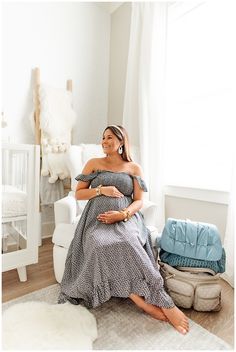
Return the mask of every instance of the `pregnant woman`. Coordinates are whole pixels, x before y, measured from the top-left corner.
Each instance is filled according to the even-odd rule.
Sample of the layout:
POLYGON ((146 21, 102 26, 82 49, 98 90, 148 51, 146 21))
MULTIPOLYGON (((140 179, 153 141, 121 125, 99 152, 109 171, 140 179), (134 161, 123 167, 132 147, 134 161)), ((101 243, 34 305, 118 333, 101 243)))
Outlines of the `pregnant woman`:
POLYGON ((146 227, 140 210, 142 206, 142 193, 147 190, 140 166, 132 161, 129 152, 129 146, 127 132, 122 126, 110 125, 104 130, 102 138, 102 147, 106 157, 90 159, 85 166, 81 174, 76 177, 78 183, 75 196, 79 200, 89 200, 84 209, 76 229, 74 237, 69 248, 58 303, 69 301, 74 304, 79 304, 81 299, 88 308, 99 306, 113 297, 129 298, 139 307, 155 318, 171 323, 180 333, 185 334, 189 331, 188 318, 174 304, 171 298, 165 291, 162 278, 152 252, 150 232, 146 227))

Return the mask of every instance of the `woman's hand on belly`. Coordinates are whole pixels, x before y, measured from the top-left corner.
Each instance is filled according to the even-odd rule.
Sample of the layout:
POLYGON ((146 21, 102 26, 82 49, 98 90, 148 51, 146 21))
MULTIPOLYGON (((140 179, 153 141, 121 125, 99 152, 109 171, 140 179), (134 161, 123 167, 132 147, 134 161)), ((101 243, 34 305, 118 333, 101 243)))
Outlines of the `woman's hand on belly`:
POLYGON ((102 213, 97 216, 97 220, 98 220, 103 223, 107 224, 111 224, 124 220, 124 215, 118 211, 109 211, 102 213))
POLYGON ((101 194, 109 197, 118 197, 116 198, 124 197, 124 195, 114 186, 102 186, 101 189, 101 194))

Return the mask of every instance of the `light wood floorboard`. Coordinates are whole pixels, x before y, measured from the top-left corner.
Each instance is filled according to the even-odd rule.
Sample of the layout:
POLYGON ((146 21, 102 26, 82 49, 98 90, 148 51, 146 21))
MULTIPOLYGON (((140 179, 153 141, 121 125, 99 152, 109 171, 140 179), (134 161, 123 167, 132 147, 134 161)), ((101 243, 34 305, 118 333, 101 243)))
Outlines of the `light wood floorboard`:
POLYGON ((39 247, 39 259, 38 263, 27 266, 27 282, 20 282, 18 276, 17 270, 12 270, 2 273, 2 301, 5 302, 21 296, 48 286, 57 283, 55 279, 53 268, 53 257, 52 253, 53 249, 51 238, 47 238, 42 241, 43 242, 41 247, 39 247))
MULTIPOLYGON (((39 249, 39 263, 31 265, 27 267, 27 275, 28 279, 27 282, 19 282, 17 271, 13 270, 2 273, 2 301, 5 302, 42 288, 43 288, 56 283, 53 268, 53 258, 52 253, 53 245, 50 238, 48 238, 43 240, 43 244, 39 249)), ((188 317, 209 331, 221 338, 232 346, 234 345, 234 291, 229 284, 222 280, 221 279, 222 289, 222 308, 220 312, 213 312, 207 313, 197 312, 191 309, 183 310, 188 317)))

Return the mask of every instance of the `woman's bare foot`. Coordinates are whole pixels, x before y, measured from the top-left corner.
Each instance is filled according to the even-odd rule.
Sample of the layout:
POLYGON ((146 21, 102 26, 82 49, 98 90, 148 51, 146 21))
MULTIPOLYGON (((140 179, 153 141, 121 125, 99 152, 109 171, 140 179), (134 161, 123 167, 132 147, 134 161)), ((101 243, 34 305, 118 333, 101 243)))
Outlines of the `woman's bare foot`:
POLYGON ((142 309, 156 319, 164 321, 168 321, 168 319, 164 313, 163 313, 162 309, 154 305, 146 303, 144 299, 141 297, 135 294, 131 294, 129 297, 138 307, 142 309))
POLYGON ((162 312, 165 314, 169 321, 180 333, 185 334, 189 331, 189 326, 188 319, 184 313, 175 306, 176 307, 170 308, 163 308, 161 307, 162 312))

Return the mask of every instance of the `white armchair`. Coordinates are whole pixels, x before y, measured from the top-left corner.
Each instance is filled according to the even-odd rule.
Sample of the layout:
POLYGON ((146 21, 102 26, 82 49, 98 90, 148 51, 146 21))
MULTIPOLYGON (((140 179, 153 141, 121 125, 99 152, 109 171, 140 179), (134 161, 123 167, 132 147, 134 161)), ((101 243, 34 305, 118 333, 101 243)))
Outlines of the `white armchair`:
MULTIPOLYGON (((54 271, 57 282, 61 282, 65 266, 65 262, 69 246, 73 238, 75 230, 83 209, 83 205, 88 201, 82 201, 77 202, 74 196, 74 192, 70 192, 68 196, 54 203, 55 225, 55 229, 53 235, 52 242, 54 243, 53 252, 53 259, 54 271)), ((152 243, 155 254, 156 252, 156 238, 159 236, 157 228, 155 226, 157 208, 156 204, 146 200, 145 199, 143 207, 141 211, 144 217, 145 224, 149 229, 151 231, 152 243)))

